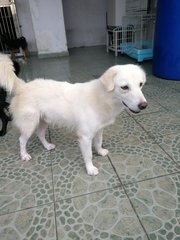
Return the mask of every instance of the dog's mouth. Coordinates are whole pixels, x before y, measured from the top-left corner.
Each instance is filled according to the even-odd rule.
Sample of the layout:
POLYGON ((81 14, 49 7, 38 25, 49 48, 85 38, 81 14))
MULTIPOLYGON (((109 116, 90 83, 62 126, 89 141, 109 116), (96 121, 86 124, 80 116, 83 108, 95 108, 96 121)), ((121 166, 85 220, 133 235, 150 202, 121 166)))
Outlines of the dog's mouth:
POLYGON ((136 114, 140 112, 141 111, 135 111, 131 109, 122 101, 122 102, 124 105, 124 106, 128 108, 131 112, 136 114))

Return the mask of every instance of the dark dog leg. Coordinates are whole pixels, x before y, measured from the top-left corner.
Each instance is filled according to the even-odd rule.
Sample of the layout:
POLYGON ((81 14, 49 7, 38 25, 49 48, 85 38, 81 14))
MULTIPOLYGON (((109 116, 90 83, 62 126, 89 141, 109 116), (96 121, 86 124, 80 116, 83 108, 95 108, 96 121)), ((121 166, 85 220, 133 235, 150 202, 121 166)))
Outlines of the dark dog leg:
POLYGON ((2 121, 2 128, 0 132, 0 136, 4 136, 6 134, 7 130, 7 126, 8 122, 10 119, 5 113, 2 108, 0 115, 0 117, 2 121))
POLYGON ((28 48, 24 49, 23 48, 24 57, 26 61, 29 56, 29 53, 28 48))

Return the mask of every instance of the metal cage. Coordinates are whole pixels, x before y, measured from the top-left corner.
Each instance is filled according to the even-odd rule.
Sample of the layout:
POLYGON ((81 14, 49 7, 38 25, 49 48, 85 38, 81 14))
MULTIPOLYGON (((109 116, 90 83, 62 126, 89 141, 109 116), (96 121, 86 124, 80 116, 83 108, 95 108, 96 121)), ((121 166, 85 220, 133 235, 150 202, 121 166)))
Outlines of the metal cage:
MULTIPOLYGON (((15 3, 15 1, 13 0, 0 0, 0 51, 6 53, 10 53, 10 49, 8 49, 8 47, 2 40, 2 36, 4 35, 8 36, 9 39, 14 39, 18 38, 22 35, 20 30, 15 3)), ((21 51, 20 49, 16 49, 16 53, 20 55, 21 55, 21 51)))
POLYGON ((110 49, 111 50, 115 52, 115 56, 118 56, 118 53, 125 54, 126 54, 131 57, 136 59, 139 62, 144 61, 142 60, 152 59, 152 53, 154 34, 155 19, 155 15, 151 14, 146 14, 144 15, 140 15, 124 16, 123 18, 123 22, 122 26, 117 27, 113 28, 109 27, 107 30, 107 40, 106 49, 108 53, 110 49))

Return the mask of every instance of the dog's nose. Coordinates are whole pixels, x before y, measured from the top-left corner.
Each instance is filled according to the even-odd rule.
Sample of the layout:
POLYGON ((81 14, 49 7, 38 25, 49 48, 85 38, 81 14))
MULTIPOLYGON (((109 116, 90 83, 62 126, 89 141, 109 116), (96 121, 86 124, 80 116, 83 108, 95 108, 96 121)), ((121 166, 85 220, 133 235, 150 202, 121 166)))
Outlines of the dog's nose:
POLYGON ((146 108, 148 104, 146 103, 148 102, 141 102, 138 106, 139 109, 142 110, 146 108))

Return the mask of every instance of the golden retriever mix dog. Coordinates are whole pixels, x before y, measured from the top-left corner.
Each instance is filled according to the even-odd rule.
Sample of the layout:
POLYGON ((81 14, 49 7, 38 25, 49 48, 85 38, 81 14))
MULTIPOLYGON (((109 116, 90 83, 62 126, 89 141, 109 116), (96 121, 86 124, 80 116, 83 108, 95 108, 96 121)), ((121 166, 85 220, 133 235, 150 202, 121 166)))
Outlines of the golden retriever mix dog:
POLYGON ((117 115, 126 107, 136 114, 147 107, 147 102, 142 92, 142 88, 146 80, 145 72, 139 66, 131 64, 123 65, 117 65, 109 68, 100 78, 84 83, 78 83, 72 84, 67 82, 63 82, 51 80, 37 79, 26 83, 15 75, 12 62, 8 56, 0 54, 0 84, 10 92, 14 92, 14 96, 10 106, 10 110, 13 116, 14 125, 20 130, 20 150, 21 160, 28 161, 32 158, 27 151, 26 146, 28 140, 35 130, 42 144, 46 149, 50 150, 55 148, 54 144, 48 142, 45 138, 45 131, 49 123, 55 125, 64 126, 76 132, 79 142, 81 151, 84 159, 87 172, 90 175, 98 175, 98 169, 92 164, 92 146, 94 146, 97 153, 103 156, 108 155, 108 150, 102 147, 102 143, 103 129, 114 122, 117 115))

